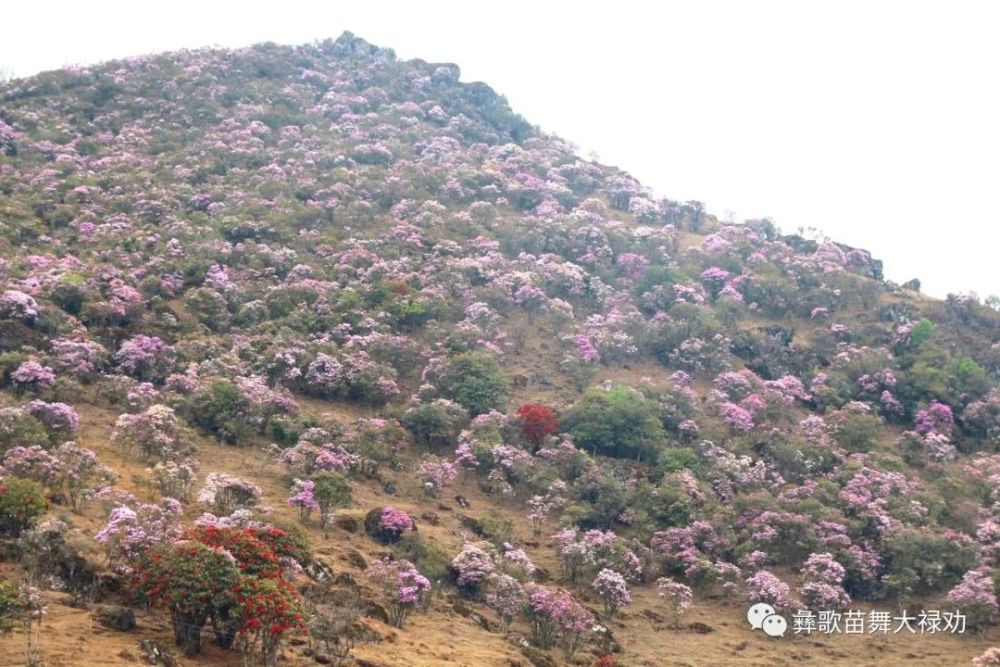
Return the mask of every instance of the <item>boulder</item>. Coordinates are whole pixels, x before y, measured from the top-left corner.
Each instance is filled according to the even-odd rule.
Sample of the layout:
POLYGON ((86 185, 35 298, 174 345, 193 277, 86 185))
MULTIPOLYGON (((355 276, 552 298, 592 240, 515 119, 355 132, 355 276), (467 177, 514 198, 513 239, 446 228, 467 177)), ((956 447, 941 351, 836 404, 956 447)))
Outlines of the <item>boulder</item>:
POLYGON ((94 612, 97 621, 104 626, 118 631, 127 632, 135 630, 137 626, 135 615, 132 609, 117 605, 99 605, 94 612))

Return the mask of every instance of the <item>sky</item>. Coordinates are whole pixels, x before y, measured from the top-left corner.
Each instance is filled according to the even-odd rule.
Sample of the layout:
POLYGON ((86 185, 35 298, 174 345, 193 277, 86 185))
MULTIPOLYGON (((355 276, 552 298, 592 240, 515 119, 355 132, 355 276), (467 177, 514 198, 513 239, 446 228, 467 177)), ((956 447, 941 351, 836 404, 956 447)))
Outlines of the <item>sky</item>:
POLYGON ((263 41, 298 44, 351 32, 402 57, 459 64, 464 81, 486 81, 532 123, 577 145, 582 154, 629 171, 661 197, 704 201, 709 211, 724 219, 770 218, 786 233, 812 228, 837 241, 867 249, 885 262, 886 277, 901 283, 917 276, 929 295, 974 291, 983 296, 1000 293, 1000 215, 995 201, 1000 189, 1000 3, 962 1, 801 2, 704 0, 687 2, 445 2, 328 1, 236 2, 14 2, 3 9, 4 34, 0 44, 0 71, 17 77, 69 65, 182 48, 243 46, 263 41))

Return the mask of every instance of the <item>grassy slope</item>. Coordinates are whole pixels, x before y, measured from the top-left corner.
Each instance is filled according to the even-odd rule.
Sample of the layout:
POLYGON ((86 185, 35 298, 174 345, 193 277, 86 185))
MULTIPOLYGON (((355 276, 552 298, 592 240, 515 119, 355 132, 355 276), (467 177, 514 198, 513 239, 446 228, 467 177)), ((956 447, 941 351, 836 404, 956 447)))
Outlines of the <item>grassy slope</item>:
MULTIPOLYGON (((707 626, 707 634, 688 627, 676 631, 663 626, 659 602, 651 585, 636 588, 633 602, 610 626, 613 634, 625 648, 619 662, 629 665, 794 665, 799 664, 878 665, 891 664, 924 665, 966 664, 1000 636, 996 627, 984 638, 895 635, 873 637, 819 636, 775 640, 747 630, 743 603, 699 598, 684 623, 707 626)), ((354 655, 372 665, 397 666, 464 665, 469 667, 530 664, 515 643, 484 629, 464 611, 473 606, 475 612, 489 618, 491 612, 474 605, 453 605, 454 597, 449 592, 435 598, 429 613, 412 615, 402 632, 368 618, 364 621, 382 637, 378 643, 359 644, 354 655)), ((389 472, 399 486, 396 496, 388 497, 375 482, 356 484, 354 506, 339 513, 360 520, 369 508, 390 502, 414 513, 426 538, 437 542, 452 554, 460 548, 462 529, 457 517, 462 512, 477 519, 493 511, 514 522, 516 543, 523 544, 537 565, 551 573, 559 569, 553 553, 534 538, 520 503, 498 504, 480 491, 474 477, 464 477, 444 499, 426 500, 412 475, 389 472), (463 510, 452 500, 455 493, 465 496, 472 506, 463 510), (437 527, 420 518, 430 510, 441 518, 437 527)), ((134 665, 140 662, 137 641, 151 638, 169 647, 172 637, 167 616, 159 610, 138 613, 139 631, 125 634, 106 629, 93 621, 89 612, 65 605, 66 596, 49 592, 49 614, 42 629, 42 652, 49 667, 134 665)), ((243 448, 220 447, 209 439, 199 439, 202 474, 216 470, 239 471, 261 486, 278 519, 294 521, 294 512, 284 505, 288 484, 282 470, 259 447, 243 448)), ((132 481, 132 474, 143 474, 142 465, 122 458, 108 443, 116 412, 91 405, 80 405, 81 426, 78 440, 121 474, 120 486, 141 494, 132 481)), ((337 574, 348 572, 363 589, 366 585, 360 569, 348 557, 356 550, 370 560, 383 549, 363 534, 336 528, 326 537, 312 525, 308 534, 317 557, 327 562, 337 574)), ((332 413, 345 420, 364 412, 356 407, 298 397, 304 411, 314 414, 332 413)), ((198 660, 181 660, 179 664, 240 665, 241 656, 209 645, 198 660)), ((0 665, 23 665, 23 637, 16 635, 0 639, 0 665)), ((102 520, 96 507, 71 516, 72 523, 85 534, 94 534, 102 520)), ((316 664, 302 653, 305 643, 287 648, 282 665, 316 664)), ((618 369, 601 375, 636 374, 654 376, 663 371, 645 365, 629 371, 618 369)), ((188 506, 186 519, 193 520, 201 511, 195 502, 188 506)), ((556 664, 564 664, 560 652, 549 654, 556 664)), ((580 664, 589 664, 592 656, 580 653, 580 664)), ((924 601, 925 608, 938 608, 938 600, 924 601)), ((510 634, 526 632, 526 628, 515 625, 510 634)), ((587 600, 588 606, 597 611, 597 600, 587 600)))

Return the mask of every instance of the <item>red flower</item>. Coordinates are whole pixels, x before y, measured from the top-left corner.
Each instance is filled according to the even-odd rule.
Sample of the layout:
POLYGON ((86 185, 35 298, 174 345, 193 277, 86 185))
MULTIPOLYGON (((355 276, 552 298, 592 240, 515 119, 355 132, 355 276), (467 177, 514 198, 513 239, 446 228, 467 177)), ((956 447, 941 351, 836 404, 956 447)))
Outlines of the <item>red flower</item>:
POLYGON ((556 432, 559 426, 552 409, 544 404, 530 403, 521 406, 517 413, 523 422, 522 431, 525 438, 534 444, 539 444, 544 437, 556 432))

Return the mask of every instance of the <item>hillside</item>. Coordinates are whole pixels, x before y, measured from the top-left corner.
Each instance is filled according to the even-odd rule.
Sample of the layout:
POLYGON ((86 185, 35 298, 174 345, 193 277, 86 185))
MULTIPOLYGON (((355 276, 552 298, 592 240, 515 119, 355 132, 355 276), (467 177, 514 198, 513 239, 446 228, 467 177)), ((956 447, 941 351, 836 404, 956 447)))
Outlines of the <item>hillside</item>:
POLYGON ((462 83, 457 65, 407 61, 347 33, 317 44, 159 54, 40 74, 0 85, 0 630, 0 665, 262 664, 453 665, 968 665, 997 641, 1000 522, 1000 317, 994 301, 956 294, 940 301, 883 280, 881 260, 833 241, 782 234, 768 219, 722 224, 698 202, 657 199, 628 173, 581 158, 569 144, 532 126, 484 83, 462 83), (873 630, 861 636, 802 629, 803 611, 860 611, 873 630), (789 622, 784 639, 749 630, 746 613, 751 603, 768 603, 789 622), (879 631, 876 619, 906 612, 926 631, 879 631), (964 614, 964 633, 945 631, 919 611, 964 614))

